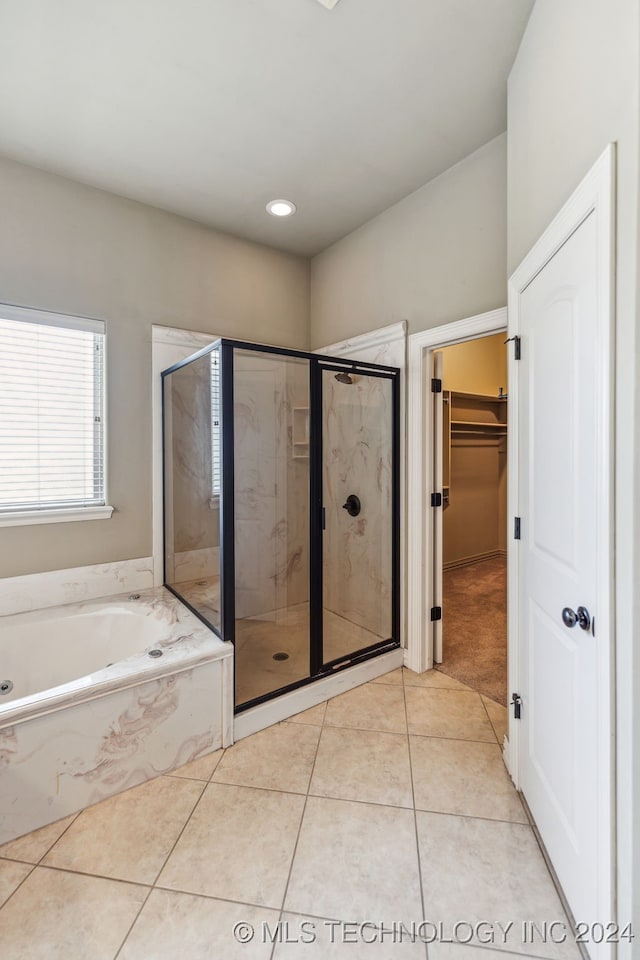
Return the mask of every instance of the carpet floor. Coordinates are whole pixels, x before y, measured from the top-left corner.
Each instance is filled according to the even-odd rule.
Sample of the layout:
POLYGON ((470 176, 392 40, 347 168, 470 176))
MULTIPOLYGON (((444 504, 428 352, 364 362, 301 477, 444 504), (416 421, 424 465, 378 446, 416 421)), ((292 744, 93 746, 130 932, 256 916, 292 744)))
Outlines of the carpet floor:
POLYGON ((503 705, 507 705, 507 652, 506 559, 494 558, 444 572, 443 598, 443 662, 436 668, 503 705))

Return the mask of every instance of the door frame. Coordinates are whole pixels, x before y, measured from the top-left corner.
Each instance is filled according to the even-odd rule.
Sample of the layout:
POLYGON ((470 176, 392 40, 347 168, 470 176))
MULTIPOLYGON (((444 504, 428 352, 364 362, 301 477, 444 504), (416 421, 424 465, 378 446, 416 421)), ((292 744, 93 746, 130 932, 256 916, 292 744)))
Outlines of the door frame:
MULTIPOLYGON (((615 496, 614 473, 614 434, 615 239, 615 145, 610 143, 510 278, 508 299, 509 337, 520 336, 520 297, 527 287, 564 244, 590 215, 595 216, 597 236, 597 307, 600 336, 598 358, 597 389, 602 431, 595 437, 599 453, 596 524, 597 532, 597 636, 609 641, 599 644, 598 681, 598 756, 603 768, 598 791, 598 823, 594 828, 598 848, 600 888, 598 918, 576 918, 615 920, 615 870, 616 866, 615 811, 616 790, 615 769, 615 632, 613 594, 615 573, 614 564, 615 496)), ((508 516, 520 516, 518 457, 519 453, 518 365, 510 351, 509 400, 508 516)), ((521 665, 519 629, 518 550, 510 549, 509 556, 508 632, 509 636, 509 690, 518 691, 521 665)), ((510 720, 510 749, 505 758, 516 787, 520 781, 520 745, 516 725, 510 720)))
POLYGON ((451 345, 507 331, 507 307, 498 309, 413 334, 408 339, 408 394, 407 437, 408 462, 407 505, 407 585, 408 601, 406 666, 418 674, 433 667, 433 633, 429 616, 430 607, 437 605, 434 595, 433 561, 435 524, 433 510, 430 505, 431 486, 434 473, 434 449, 432 432, 434 405, 429 383, 432 376, 433 354, 438 350, 451 345))

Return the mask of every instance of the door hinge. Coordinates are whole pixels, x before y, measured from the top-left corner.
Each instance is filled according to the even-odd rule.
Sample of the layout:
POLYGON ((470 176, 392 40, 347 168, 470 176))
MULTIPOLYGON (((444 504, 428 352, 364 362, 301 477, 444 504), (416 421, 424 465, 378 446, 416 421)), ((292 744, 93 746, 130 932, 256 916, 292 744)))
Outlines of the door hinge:
POLYGON ((430 618, 431 622, 439 621, 442 620, 442 608, 439 606, 435 606, 431 608, 430 614, 430 618))
POLYGON ((432 393, 442 393, 442 380, 439 378, 432 378, 431 383, 431 389, 432 393))
POLYGON ((521 517, 514 517, 514 540, 521 540, 521 517))
POLYGON ((514 360, 521 360, 521 336, 516 335, 511 337, 504 341, 505 344, 512 341, 514 342, 514 360))
POLYGON ((431 493, 431 507, 438 507, 442 506, 442 493, 431 493))
POLYGON ((517 693, 512 693, 512 699, 511 704, 514 708, 514 719, 521 719, 521 712, 522 700, 521 696, 517 693))

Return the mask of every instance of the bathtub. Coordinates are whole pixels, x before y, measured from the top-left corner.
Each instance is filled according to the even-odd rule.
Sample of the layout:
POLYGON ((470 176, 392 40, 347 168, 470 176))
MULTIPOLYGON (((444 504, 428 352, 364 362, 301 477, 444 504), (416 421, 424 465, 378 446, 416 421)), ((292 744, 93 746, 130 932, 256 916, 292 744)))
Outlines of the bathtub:
POLYGON ((137 784, 170 771, 231 742, 233 725, 233 646, 220 640, 165 588, 0 617, 0 844, 36 829, 137 784))

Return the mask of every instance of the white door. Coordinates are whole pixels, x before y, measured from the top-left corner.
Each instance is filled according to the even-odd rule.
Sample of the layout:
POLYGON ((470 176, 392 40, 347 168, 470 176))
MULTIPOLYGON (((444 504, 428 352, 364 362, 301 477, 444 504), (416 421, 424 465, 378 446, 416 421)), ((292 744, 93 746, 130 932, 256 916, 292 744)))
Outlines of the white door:
MULTIPOLYGON (((521 339, 521 360, 517 362, 518 448, 518 501, 521 518, 521 540, 518 549, 518 637, 519 693, 522 698, 518 756, 520 785, 577 922, 611 921, 611 758, 609 584, 609 378, 609 307, 602 289, 602 231, 595 207, 549 258, 542 257, 539 271, 516 294, 517 329, 521 339)), ((588 945, 592 956, 606 956, 607 946, 588 945)))
MULTIPOLYGON (((433 392, 433 434, 434 452, 433 457, 434 471, 432 491, 441 496, 440 506, 433 507, 433 536, 434 552, 433 575, 433 590, 434 606, 441 608, 441 617, 446 616, 443 603, 443 517, 445 500, 444 479, 443 435, 444 431, 444 391, 433 392)), ((443 663, 443 640, 442 619, 433 621, 433 657, 436 664, 443 663)), ((439 380, 442 387, 443 373, 443 353, 436 350, 433 354, 433 379, 439 380)), ((427 502, 431 501, 429 495, 427 502)))

